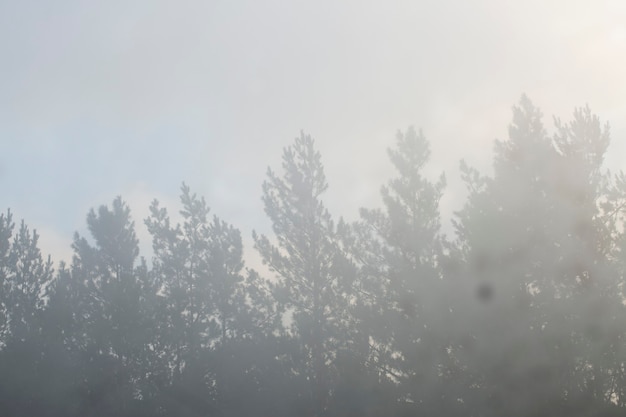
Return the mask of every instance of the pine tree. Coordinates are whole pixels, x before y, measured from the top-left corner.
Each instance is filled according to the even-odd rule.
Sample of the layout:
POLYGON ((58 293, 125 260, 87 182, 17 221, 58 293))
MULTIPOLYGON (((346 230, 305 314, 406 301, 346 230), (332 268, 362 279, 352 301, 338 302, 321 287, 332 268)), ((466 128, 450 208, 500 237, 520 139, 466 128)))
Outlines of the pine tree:
POLYGON ((210 243, 209 209, 204 200, 191 193, 189 187, 183 184, 181 197, 183 224, 172 227, 167 209, 160 207, 158 201, 154 201, 150 207, 151 215, 145 222, 153 238, 154 259, 151 275, 160 286, 161 301, 159 311, 158 351, 166 360, 170 375, 162 375, 160 379, 163 391, 165 410, 196 415, 211 409, 215 395, 213 391, 211 369, 207 359, 210 346, 219 338, 220 331, 214 312, 214 297, 211 286, 210 243))
POLYGON ((53 279, 53 271, 51 258, 44 259, 38 247, 38 234, 27 227, 23 220, 20 224, 17 233, 13 235, 14 225, 11 212, 0 215, 0 406, 5 414, 15 414, 19 413, 38 414, 49 405, 42 390, 51 382, 51 376, 43 372, 45 361, 45 344, 43 339, 45 310, 49 287, 53 279))
POLYGON ((190 191, 189 187, 183 184, 181 196, 183 224, 172 226, 167 210, 154 201, 151 207, 151 216, 145 221, 153 238, 154 259, 151 274, 156 282, 160 282, 161 303, 159 318, 159 350, 168 361, 173 374, 163 380, 169 400, 165 407, 172 413, 186 409, 190 415, 201 414, 211 411, 225 415, 237 415, 245 405, 241 400, 242 394, 256 399, 262 389, 258 381, 264 377, 258 373, 268 359, 255 349, 266 349, 276 325, 274 309, 264 281, 253 271, 244 272, 242 239, 239 230, 214 216, 210 220, 206 201, 190 191))
POLYGON ((466 294, 475 295, 464 300, 465 326, 468 330, 457 357, 472 358, 465 363, 474 375, 473 391, 474 407, 498 414, 519 415, 542 412, 561 414, 582 407, 603 407, 610 403, 610 366, 605 362, 611 355, 611 332, 596 334, 596 329, 610 328, 611 318, 620 308, 615 289, 614 272, 606 256, 607 232, 601 222, 600 204, 604 197, 601 163, 608 144, 608 133, 600 128, 598 120, 586 109, 576 111, 572 122, 566 126, 557 121, 557 134, 551 139, 543 126, 541 112, 524 96, 519 106, 514 108, 513 122, 509 129, 509 140, 496 142, 493 179, 482 177, 475 171, 464 166, 464 173, 470 192, 466 206, 458 215, 457 229, 461 250, 466 263, 466 294))
POLYGON ((6 300, 5 300, 11 272, 10 256, 11 246, 11 240, 13 233, 14 226, 11 213, 9 209, 6 214, 0 214, 0 348, 5 347, 9 334, 6 300))
POLYGON ((450 387, 444 388, 440 373, 445 364, 448 346, 445 341, 444 330, 449 324, 449 308, 445 296, 440 265, 443 254, 443 239, 440 231, 439 204, 445 182, 443 174, 435 184, 427 180, 422 173, 430 155, 429 146, 422 133, 410 128, 404 133, 398 132, 396 147, 387 151, 398 176, 381 189, 384 209, 361 209, 361 221, 354 225, 351 252, 360 269, 359 287, 361 292, 355 307, 370 345, 369 363, 379 369, 383 375, 396 383, 396 398, 408 409, 414 408, 426 412, 443 412, 442 404, 450 387))
POLYGON ((292 371, 309 382, 309 393, 301 393, 303 408, 299 413, 310 413, 317 416, 323 415, 328 409, 334 360, 339 349, 347 346, 349 342, 346 338, 346 313, 348 308, 350 285, 346 280, 350 275, 348 265, 338 242, 336 226, 321 199, 327 185, 320 154, 315 150, 313 138, 302 133, 291 146, 284 149, 282 163, 284 174, 281 178, 272 169, 268 169, 267 178, 263 185, 263 200, 266 213, 271 220, 274 237, 254 234, 255 245, 265 263, 276 276, 275 296, 290 325, 289 330, 301 345, 301 367, 292 371))
POLYGON ((97 212, 92 209, 87 216, 87 224, 95 245, 76 232, 73 245, 75 252, 71 269, 72 286, 77 286, 68 293, 75 298, 70 300, 74 306, 73 316, 76 321, 76 334, 72 335, 76 357, 81 359, 85 381, 83 388, 84 406, 83 412, 88 415, 136 415, 148 402, 149 376, 155 361, 151 341, 154 326, 150 304, 157 289, 148 279, 145 262, 136 265, 139 249, 129 207, 118 197, 113 202, 112 207, 100 206, 97 212))

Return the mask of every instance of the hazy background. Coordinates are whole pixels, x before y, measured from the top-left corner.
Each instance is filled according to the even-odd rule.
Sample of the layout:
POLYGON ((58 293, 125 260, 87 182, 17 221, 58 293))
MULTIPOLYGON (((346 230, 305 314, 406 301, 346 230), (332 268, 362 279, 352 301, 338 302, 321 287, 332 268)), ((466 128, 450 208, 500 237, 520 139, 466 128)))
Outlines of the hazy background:
POLYGON ((105 2, 0 0, 0 210, 10 209, 40 231, 42 252, 70 261, 72 232, 84 230, 87 211, 120 195, 130 203, 144 250, 151 244, 142 222, 154 197, 176 213, 181 181, 206 198, 214 213, 241 229, 249 249, 251 227, 269 228, 261 203, 261 186, 268 164, 279 170, 281 151, 302 130, 314 136, 322 153, 330 186, 325 200, 335 216, 356 217, 358 207, 378 205, 378 188, 392 175, 384 149, 394 144, 395 132, 411 125, 422 128, 433 149, 432 162, 427 171, 434 176, 445 170, 449 184, 441 209, 445 217, 461 206, 465 195, 456 170, 461 158, 489 173, 493 138, 506 138, 512 107, 524 92, 543 110, 550 127, 552 114, 569 121, 573 108, 588 103, 593 111, 611 124, 613 141, 607 165, 615 169, 626 168, 626 3, 622 1, 338 1, 109 1, 105 2))

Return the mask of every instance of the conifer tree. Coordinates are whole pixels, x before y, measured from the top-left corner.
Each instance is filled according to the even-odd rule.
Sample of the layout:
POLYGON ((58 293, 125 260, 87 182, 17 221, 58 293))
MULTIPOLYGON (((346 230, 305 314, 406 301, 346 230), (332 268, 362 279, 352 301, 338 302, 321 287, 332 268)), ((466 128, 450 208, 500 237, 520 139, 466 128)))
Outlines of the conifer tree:
POLYGON ((158 351, 167 359, 172 375, 164 378, 164 393, 167 398, 165 406, 171 412, 183 410, 191 415, 201 414, 212 411, 224 415, 236 415, 246 407, 240 396, 258 398, 263 389, 260 382, 264 378, 258 371, 267 367, 269 358, 264 353, 277 323, 273 304, 270 300, 266 283, 253 271, 244 272, 243 247, 240 231, 215 216, 211 219, 206 201, 190 191, 189 187, 183 183, 181 197, 183 223, 172 226, 167 210, 155 200, 151 207, 151 216, 145 221, 153 238, 154 259, 151 275, 160 286, 161 299, 159 310, 158 351))
POLYGON ((441 407, 450 391, 450 384, 443 385, 441 370, 445 366, 448 346, 444 336, 444 328, 449 325, 449 307, 445 295, 440 265, 443 254, 443 238, 440 231, 439 202, 446 182, 443 175, 434 183, 425 178, 422 172, 430 156, 429 146, 422 133, 410 128, 404 133, 398 132, 396 146, 387 153, 398 175, 380 190, 384 207, 380 209, 361 209, 361 221, 354 225, 351 254, 360 267, 359 287, 362 291, 355 307, 370 342, 370 364, 382 371, 385 376, 396 383, 396 397, 405 408, 430 412, 444 412, 441 407))
POLYGON ((87 415, 135 415, 148 404, 151 368, 154 364, 153 349, 151 342, 153 324, 150 304, 156 289, 148 280, 146 263, 136 264, 139 252, 138 243, 129 207, 118 197, 113 202, 112 207, 100 206, 97 212, 92 209, 87 216, 87 224, 95 245, 76 232, 73 245, 74 256, 71 268, 71 279, 76 288, 68 293, 76 298, 66 300, 74 305, 73 315, 76 325, 72 348, 84 367, 83 412, 87 415))
POLYGON ((348 308, 350 267, 339 245, 336 226, 321 199, 328 186, 319 152, 315 150, 313 138, 302 133, 291 146, 284 149, 282 161, 283 175, 279 176, 270 168, 267 172, 267 179, 263 185, 263 200, 266 212, 272 223, 273 237, 254 234, 255 245, 265 263, 276 276, 275 297, 290 324, 289 329, 301 346, 301 357, 300 366, 292 372, 309 382, 309 391, 303 394, 301 416, 306 412, 319 417, 327 412, 334 370, 334 361, 337 351, 350 343, 346 336, 346 315, 348 308))
POLYGON ((543 126, 541 112, 524 96, 514 111, 514 118, 509 130, 509 140, 496 142, 493 178, 482 177, 474 170, 464 167, 464 173, 470 192, 466 206, 458 215, 457 229, 461 250, 466 262, 466 294, 476 295, 465 300, 464 317, 468 319, 461 357, 472 358, 465 363, 470 372, 476 372, 471 395, 476 402, 472 407, 498 414, 521 415, 544 413, 564 414, 583 407, 591 414, 594 407, 602 408, 610 405, 610 369, 615 366, 611 345, 615 331, 612 318, 622 308, 616 294, 615 272, 607 258, 607 231, 602 222, 601 202, 605 199, 601 166, 608 143, 608 132, 600 127, 598 119, 587 109, 577 110, 571 123, 563 125, 557 120, 557 132, 551 139, 543 126))
POLYGON ((43 389, 52 382, 53 376, 45 373, 46 347, 44 340, 44 322, 47 296, 53 277, 52 261, 43 257, 38 246, 38 235, 36 231, 31 232, 23 220, 14 236, 14 226, 11 211, 0 215, 0 404, 5 414, 38 414, 50 405, 43 389))

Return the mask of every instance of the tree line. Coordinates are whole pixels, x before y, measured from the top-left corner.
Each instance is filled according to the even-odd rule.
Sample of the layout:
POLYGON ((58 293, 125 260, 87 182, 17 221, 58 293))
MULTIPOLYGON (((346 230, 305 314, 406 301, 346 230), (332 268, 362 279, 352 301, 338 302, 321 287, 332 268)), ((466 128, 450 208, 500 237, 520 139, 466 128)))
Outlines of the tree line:
POLYGON ((387 152, 396 175, 381 187, 381 208, 362 208, 357 222, 334 219, 322 200, 328 186, 321 157, 311 136, 302 134, 284 150, 280 170, 269 169, 261 190, 264 206, 273 228, 269 235, 253 233, 254 245, 270 273, 267 277, 245 266, 241 232, 210 212, 207 202, 182 184, 180 200, 181 223, 173 224, 168 209, 155 200, 144 222, 152 238, 153 257, 150 263, 139 257, 139 245, 129 207, 120 197, 87 213, 88 237, 74 234, 72 260, 55 268, 38 247, 38 234, 21 221, 17 226, 10 210, 0 215, 0 411, 1 415, 72 416, 395 416, 434 415, 487 417, 506 416, 617 416, 626 412, 626 304, 623 285, 626 272, 626 175, 611 173, 602 166, 610 140, 609 130, 587 107, 577 109, 567 124, 555 119, 555 132, 548 134, 540 111, 524 96, 514 108, 508 139, 494 143, 493 175, 487 176, 461 162, 461 172, 469 194, 463 207, 453 216, 454 238, 443 235, 438 205, 447 184, 444 175, 432 182, 422 174, 431 154, 424 134, 411 128, 397 134, 395 145, 387 152))

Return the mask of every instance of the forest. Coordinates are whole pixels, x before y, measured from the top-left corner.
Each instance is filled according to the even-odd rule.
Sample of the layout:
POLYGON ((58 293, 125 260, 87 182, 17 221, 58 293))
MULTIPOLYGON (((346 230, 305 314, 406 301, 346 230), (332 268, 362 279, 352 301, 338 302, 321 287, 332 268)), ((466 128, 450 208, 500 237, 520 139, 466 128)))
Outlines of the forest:
POLYGON ((607 171, 603 163, 610 141, 610 129, 587 107, 576 109, 568 122, 555 121, 554 132, 548 132, 541 111, 524 95, 514 108, 508 138, 494 143, 493 173, 487 175, 461 161, 460 167, 468 196, 453 218, 454 236, 443 234, 439 203, 447 185, 445 175, 431 181, 424 173, 430 157, 428 138, 413 127, 398 133, 387 154, 395 174, 381 183, 379 208, 362 208, 355 222, 333 216, 323 202, 328 183, 314 139, 302 132, 282 153, 282 166, 268 168, 260 193, 273 233, 253 233, 254 246, 268 272, 246 267, 241 231, 211 212, 209 203, 183 183, 178 207, 164 207, 154 199, 147 219, 135 219, 121 196, 86 213, 88 236, 74 234, 72 259, 55 265, 38 247, 39 235, 9 209, 0 214, 0 416, 256 416, 261 417, 422 416, 505 417, 626 416, 626 296, 623 285, 626 272, 626 174, 607 171), (152 238, 152 259, 140 257, 135 221, 144 222, 152 238), (169 213, 180 211, 181 222, 173 222, 169 213))

